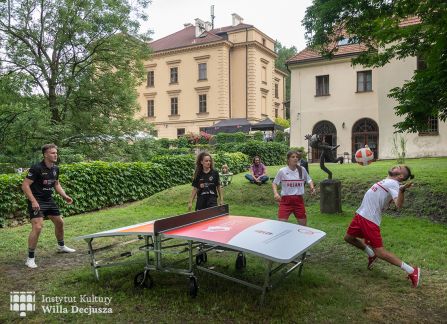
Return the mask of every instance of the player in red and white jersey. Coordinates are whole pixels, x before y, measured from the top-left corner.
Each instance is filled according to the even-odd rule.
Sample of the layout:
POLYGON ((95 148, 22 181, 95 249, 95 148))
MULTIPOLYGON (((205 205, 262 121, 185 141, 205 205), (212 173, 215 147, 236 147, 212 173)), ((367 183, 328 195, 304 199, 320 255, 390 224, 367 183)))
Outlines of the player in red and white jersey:
POLYGON ((345 241, 366 252, 368 256, 368 264, 367 268, 371 270, 373 265, 377 258, 382 259, 394 265, 398 266, 406 272, 414 287, 418 287, 420 276, 420 268, 408 265, 383 247, 382 239, 380 231, 381 214, 393 201, 398 208, 402 207, 404 202, 404 192, 413 185, 410 181, 401 186, 401 182, 414 178, 410 169, 406 166, 396 166, 388 171, 389 176, 385 179, 373 185, 365 194, 361 205, 357 211, 350 225, 344 238, 345 241), (364 242, 359 239, 360 238, 364 239, 364 242))
POLYGON ((301 154, 296 151, 289 151, 287 154, 287 166, 280 169, 272 184, 273 191, 275 200, 279 202, 278 219, 282 221, 287 221, 292 212, 295 216, 299 224, 306 226, 307 220, 303 197, 304 193, 304 186, 306 182, 309 184, 312 194, 315 193, 314 185, 312 180, 305 169, 299 165, 299 161, 301 158, 301 154), (277 186, 281 184, 281 195, 278 195, 277 186))

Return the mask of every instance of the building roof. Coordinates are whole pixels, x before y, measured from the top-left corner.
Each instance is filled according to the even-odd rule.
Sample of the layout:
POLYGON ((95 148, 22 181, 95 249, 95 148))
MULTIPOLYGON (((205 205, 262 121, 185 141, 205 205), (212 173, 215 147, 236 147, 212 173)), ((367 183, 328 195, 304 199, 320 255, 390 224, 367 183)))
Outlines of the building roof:
POLYGON ((284 130, 284 127, 275 124, 270 118, 267 118, 257 123, 252 126, 251 130, 284 130))
MULTIPOLYGON (((288 60, 287 61, 288 64, 293 63, 303 63, 311 61, 324 60, 321 54, 311 48, 307 47, 288 60)), ((367 50, 367 46, 363 44, 347 44, 345 45, 337 45, 337 51, 333 52, 334 58, 358 54, 367 50)), ((402 19, 399 23, 399 27, 404 27, 414 25, 421 23, 421 19, 415 16, 402 19)))
POLYGON ((149 43, 149 45, 153 50, 154 52, 158 52, 172 49, 204 44, 209 43, 227 40, 227 33, 234 31, 247 28, 251 28, 254 26, 247 24, 242 23, 235 26, 229 26, 213 29, 209 31, 205 31, 200 37, 195 37, 195 26, 191 25, 191 26, 186 27, 179 31, 167 36, 149 43))
POLYGON ((421 21, 420 17, 414 16, 413 17, 409 17, 404 19, 399 23, 399 27, 404 27, 412 25, 416 25, 420 23, 421 23, 421 21))
MULTIPOLYGON (((310 48, 306 48, 301 51, 287 61, 287 63, 302 63, 310 61, 322 60, 324 59, 321 54, 314 50, 310 48)), ((340 57, 358 54, 367 50, 366 45, 360 44, 349 44, 347 45, 342 45, 337 47, 338 50, 333 54, 335 58, 340 57)))

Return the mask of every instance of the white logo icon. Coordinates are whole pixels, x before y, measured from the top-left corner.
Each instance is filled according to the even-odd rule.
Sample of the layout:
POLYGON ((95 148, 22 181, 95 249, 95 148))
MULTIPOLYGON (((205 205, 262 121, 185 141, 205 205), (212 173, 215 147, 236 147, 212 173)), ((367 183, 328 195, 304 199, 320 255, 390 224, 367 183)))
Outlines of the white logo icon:
POLYGON ((31 292, 27 291, 29 292, 10 292, 10 310, 12 311, 19 312, 20 317, 24 317, 26 316, 26 312, 35 311, 35 292, 31 292))
POLYGON ((210 226, 205 230, 203 231, 208 232, 219 232, 230 231, 231 228, 230 227, 220 226, 210 226))

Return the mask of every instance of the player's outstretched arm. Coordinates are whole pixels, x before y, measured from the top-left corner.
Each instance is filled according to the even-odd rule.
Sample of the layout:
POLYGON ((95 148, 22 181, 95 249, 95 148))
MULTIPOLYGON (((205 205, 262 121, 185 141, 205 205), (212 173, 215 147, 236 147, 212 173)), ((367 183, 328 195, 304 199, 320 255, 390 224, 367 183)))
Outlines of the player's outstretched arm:
POLYGON ((396 199, 394 199, 396 207, 399 208, 400 208, 403 206, 404 202, 405 191, 413 185, 412 182, 409 182, 405 184, 401 186, 400 186, 398 195, 396 199))

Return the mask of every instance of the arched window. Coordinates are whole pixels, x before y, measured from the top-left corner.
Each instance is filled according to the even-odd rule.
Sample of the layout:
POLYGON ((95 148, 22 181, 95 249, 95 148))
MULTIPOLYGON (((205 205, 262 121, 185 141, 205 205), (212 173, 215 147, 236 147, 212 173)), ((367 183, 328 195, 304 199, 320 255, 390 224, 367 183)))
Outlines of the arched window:
MULTIPOLYGON (((337 145, 337 133, 336 128, 332 122, 328 121, 320 121, 313 126, 312 134, 314 134, 323 135, 324 139, 324 141, 330 145, 335 146, 337 145)), ((319 162, 320 156, 322 152, 320 151, 322 150, 315 149, 311 149, 312 155, 311 154, 312 160, 312 162, 319 162)), ((334 152, 335 156, 337 156, 335 150, 334 152)))
POLYGON ((373 120, 369 118, 364 118, 357 121, 354 125, 352 129, 352 154, 353 160, 355 152, 359 149, 367 145, 374 153, 375 160, 379 157, 378 145, 379 135, 379 129, 377 123, 373 120))

